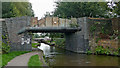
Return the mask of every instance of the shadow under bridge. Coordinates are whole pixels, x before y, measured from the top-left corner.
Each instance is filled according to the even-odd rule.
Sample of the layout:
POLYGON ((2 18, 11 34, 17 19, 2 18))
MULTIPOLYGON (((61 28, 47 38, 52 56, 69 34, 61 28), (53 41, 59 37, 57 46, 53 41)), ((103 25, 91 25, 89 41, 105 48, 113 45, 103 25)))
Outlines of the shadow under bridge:
POLYGON ((17 33, 20 34, 27 32, 38 33, 38 32, 43 33, 74 33, 78 31, 81 31, 81 28, 79 27, 75 28, 65 27, 26 27, 22 29, 17 33))

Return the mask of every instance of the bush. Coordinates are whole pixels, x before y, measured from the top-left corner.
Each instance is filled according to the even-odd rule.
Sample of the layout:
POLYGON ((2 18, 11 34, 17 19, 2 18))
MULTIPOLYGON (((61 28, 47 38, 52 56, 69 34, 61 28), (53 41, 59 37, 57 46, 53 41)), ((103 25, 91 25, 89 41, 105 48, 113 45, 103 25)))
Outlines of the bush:
POLYGON ((92 51, 88 50, 87 49, 87 53, 88 55, 92 54, 92 51))
POLYGON ((95 54, 104 54, 105 51, 103 47, 101 46, 97 46, 97 48, 95 50, 95 54))
POLYGON ((112 55, 119 55, 119 49, 116 51, 113 50, 108 47, 104 48, 102 47, 104 46, 97 46, 97 48, 95 50, 95 54, 99 54, 97 55, 101 54, 108 55, 114 54, 112 55))
MULTIPOLYGON (((9 41, 8 40, 8 36, 6 35, 2 35, 2 41, 3 39, 2 44, 2 51, 3 55, 4 53, 8 53, 10 50, 9 41)), ((1 40, 0 42, 1 44, 1 40)))
POLYGON ((62 47, 66 46, 65 45, 65 39, 54 39, 55 45, 62 47))
POLYGON ((2 42, 2 51, 3 55, 4 53, 8 53, 10 50, 10 46, 2 42))

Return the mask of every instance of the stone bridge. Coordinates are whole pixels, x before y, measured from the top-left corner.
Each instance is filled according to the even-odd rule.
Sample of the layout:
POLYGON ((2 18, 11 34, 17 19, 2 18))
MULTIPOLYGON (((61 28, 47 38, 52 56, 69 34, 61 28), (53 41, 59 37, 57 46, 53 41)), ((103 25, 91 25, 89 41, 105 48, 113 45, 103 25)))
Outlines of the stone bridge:
POLYGON ((68 50, 80 53, 86 53, 86 51, 88 48, 88 34, 89 34, 87 30, 87 28, 88 24, 87 26, 88 19, 87 17, 79 18, 64 19, 56 17, 46 17, 39 20, 38 21, 37 17, 18 17, 14 18, 6 18, 4 22, 3 21, 3 26, 6 26, 6 28, 5 28, 8 33, 8 36, 10 41, 11 51, 31 51, 32 49, 31 45, 32 41, 32 37, 31 33, 54 33, 52 32, 59 33, 65 33, 66 43, 65 48, 68 50))

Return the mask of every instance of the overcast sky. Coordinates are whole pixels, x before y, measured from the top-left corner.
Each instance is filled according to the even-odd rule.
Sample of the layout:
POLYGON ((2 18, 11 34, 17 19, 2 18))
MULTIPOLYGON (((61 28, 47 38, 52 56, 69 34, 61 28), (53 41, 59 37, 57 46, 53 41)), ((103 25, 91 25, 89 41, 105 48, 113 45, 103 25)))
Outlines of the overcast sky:
POLYGON ((36 18, 37 16, 38 18, 39 19, 44 16, 44 15, 46 12, 50 12, 54 11, 55 7, 55 5, 54 0, 29 0, 32 5, 32 8, 34 12, 36 18))

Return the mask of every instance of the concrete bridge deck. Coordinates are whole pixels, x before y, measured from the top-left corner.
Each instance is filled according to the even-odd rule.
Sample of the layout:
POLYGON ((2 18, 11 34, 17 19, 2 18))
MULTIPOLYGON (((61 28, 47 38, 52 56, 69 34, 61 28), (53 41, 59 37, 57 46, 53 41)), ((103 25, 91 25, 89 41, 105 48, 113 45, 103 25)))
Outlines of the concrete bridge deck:
POLYGON ((64 27, 27 27, 22 29, 17 33, 20 34, 21 34, 25 32, 30 32, 35 33, 39 32, 43 33, 47 32, 48 33, 55 33, 53 32, 58 33, 73 33, 81 30, 81 28, 80 27, 76 28, 64 27))

